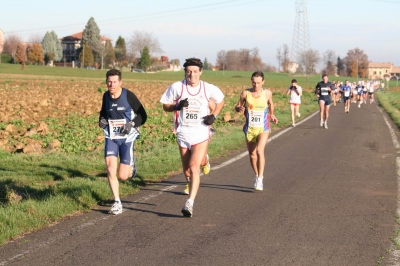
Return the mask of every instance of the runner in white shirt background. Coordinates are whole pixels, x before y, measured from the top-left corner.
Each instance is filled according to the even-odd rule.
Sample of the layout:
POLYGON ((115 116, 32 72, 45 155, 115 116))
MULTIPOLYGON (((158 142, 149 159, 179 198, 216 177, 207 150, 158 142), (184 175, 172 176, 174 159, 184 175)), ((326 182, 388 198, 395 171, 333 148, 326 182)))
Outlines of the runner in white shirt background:
POLYGON ((369 87, 368 93, 369 97, 369 102, 370 104, 374 102, 374 98, 375 86, 373 81, 371 81, 369 87))
POLYGON ((298 85, 296 79, 294 79, 290 82, 292 83, 291 86, 289 86, 287 93, 287 95, 290 95, 290 100, 289 100, 291 111, 292 122, 292 126, 294 127, 296 126, 295 121, 295 116, 296 116, 300 117, 301 115, 299 111, 300 106, 301 102, 302 90, 301 86, 298 85))

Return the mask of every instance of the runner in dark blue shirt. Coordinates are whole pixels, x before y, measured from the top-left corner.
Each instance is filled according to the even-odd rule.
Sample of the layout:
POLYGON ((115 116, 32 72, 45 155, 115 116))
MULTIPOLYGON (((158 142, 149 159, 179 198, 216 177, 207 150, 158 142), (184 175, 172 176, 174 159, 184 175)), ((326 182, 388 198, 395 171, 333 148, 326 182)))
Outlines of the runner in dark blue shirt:
POLYGON ((328 128, 327 123, 329 115, 329 110, 331 102, 331 94, 334 89, 334 87, 331 82, 328 82, 328 76, 324 73, 322 77, 323 80, 316 85, 316 88, 315 93, 319 96, 318 100, 320 108, 320 124, 321 128, 323 125, 327 130, 328 128))
POLYGON ((120 159, 118 175, 123 181, 135 175, 137 170, 134 154, 134 141, 139 135, 137 128, 145 123, 147 118, 146 112, 142 105, 134 93, 122 87, 121 72, 115 69, 110 69, 106 75, 106 80, 108 91, 104 93, 102 103, 99 119, 99 127, 103 128, 105 139, 105 149, 104 153, 108 174, 108 179, 115 201, 111 208, 110 213, 115 215, 122 213, 122 205, 119 196, 119 182, 117 177, 118 161, 118 155, 120 159))

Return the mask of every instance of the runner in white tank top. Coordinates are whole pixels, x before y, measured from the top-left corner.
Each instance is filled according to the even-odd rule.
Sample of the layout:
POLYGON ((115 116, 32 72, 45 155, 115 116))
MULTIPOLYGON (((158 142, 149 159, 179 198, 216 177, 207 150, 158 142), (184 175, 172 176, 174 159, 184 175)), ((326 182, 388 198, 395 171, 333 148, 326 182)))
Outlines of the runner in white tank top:
POLYGON ((174 112, 175 127, 177 134, 177 140, 179 147, 183 168, 190 173, 190 188, 189 197, 181 211, 185 217, 192 217, 193 213, 193 206, 200 184, 200 166, 208 148, 210 133, 210 127, 222 109, 224 104, 224 96, 221 90, 213 85, 200 80, 203 64, 200 59, 194 58, 188 58, 184 64, 185 75, 186 79, 183 81, 173 83, 165 92, 162 96, 160 101, 163 105, 164 111, 170 112, 174 112), (208 99, 212 99, 216 105, 214 110, 209 114, 208 99))

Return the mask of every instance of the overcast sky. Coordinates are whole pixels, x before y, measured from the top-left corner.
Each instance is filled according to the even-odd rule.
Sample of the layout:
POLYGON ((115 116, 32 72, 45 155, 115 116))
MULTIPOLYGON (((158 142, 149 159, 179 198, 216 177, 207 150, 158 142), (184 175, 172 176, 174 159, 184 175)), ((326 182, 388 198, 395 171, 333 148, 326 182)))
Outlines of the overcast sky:
MULTIPOLYGON (((83 30, 90 17, 94 18, 103 35, 112 39, 114 46, 118 36, 123 36, 128 43, 134 30, 148 31, 159 40, 165 55, 171 59, 178 58, 182 62, 189 57, 207 58, 211 63, 215 63, 217 52, 223 50, 258 47, 263 62, 277 66, 276 52, 285 42, 291 50, 296 13, 294 0, 210 0, 194 1, 172 0, 149 0, 145 1, 129 0, 98 0, 94 1, 78 0, 59 1, 49 0, 32 1, 28 0, 14 0, 1 4, 0 28, 7 34, 13 33, 19 35, 27 42, 31 36, 44 36, 45 32, 54 30, 59 38, 70 35, 83 30)), ((328 50, 334 50, 339 57, 345 57, 348 50, 358 47, 368 55, 370 61, 379 62, 391 62, 400 67, 400 0, 307 0, 307 4, 309 29, 311 48, 318 50, 321 55, 328 50)))

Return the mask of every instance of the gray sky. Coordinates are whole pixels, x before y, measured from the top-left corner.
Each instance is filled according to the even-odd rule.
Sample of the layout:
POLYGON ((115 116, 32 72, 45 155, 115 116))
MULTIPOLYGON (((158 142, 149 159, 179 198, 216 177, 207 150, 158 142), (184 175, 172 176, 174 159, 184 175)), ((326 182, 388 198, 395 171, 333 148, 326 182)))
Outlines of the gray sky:
MULTIPOLYGON (((18 34, 26 41, 34 35, 43 37, 46 31, 54 30, 60 38, 83 30, 88 20, 93 17, 101 30, 101 34, 111 38, 114 46, 118 36, 123 36, 128 43, 134 30, 142 30, 152 33, 160 42, 165 55, 171 59, 178 58, 182 62, 189 57, 207 58, 211 63, 215 63, 217 52, 223 50, 258 47, 263 62, 277 66, 276 49, 286 43, 291 50, 296 13, 295 8, 295 0, 206 0, 199 1, 166 0, 149 0, 145 1, 129 0, 98 0, 94 1, 78 0, 59 1, 49 0, 34 1, 22 0, 13 0, 1 6, 0 27, 4 32, 18 34)), ((345 57, 348 50, 358 47, 368 55, 370 61, 379 62, 391 62, 400 67, 400 0, 307 0, 309 30, 311 47, 319 51, 321 55, 328 50, 334 50, 339 57, 345 57)))

